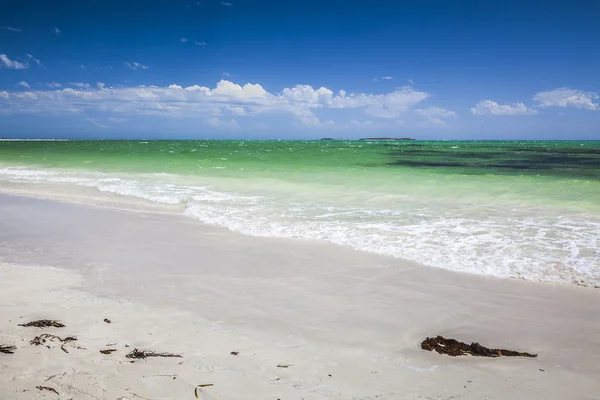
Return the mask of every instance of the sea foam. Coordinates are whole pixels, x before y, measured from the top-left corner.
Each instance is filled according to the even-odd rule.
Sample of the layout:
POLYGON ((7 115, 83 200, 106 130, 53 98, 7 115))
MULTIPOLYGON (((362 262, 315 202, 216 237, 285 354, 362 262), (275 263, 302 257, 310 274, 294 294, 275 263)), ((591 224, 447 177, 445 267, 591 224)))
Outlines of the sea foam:
POLYGON ((359 207, 355 204, 335 205, 287 197, 275 191, 262 190, 260 195, 219 190, 207 185, 185 184, 178 175, 160 174, 127 176, 85 171, 43 170, 28 168, 0 167, 0 179, 16 182, 43 182, 59 185, 62 192, 72 185, 95 188, 98 192, 141 199, 157 203, 182 205, 185 215, 205 223, 221 226, 243 234, 267 237, 298 238, 323 240, 357 249, 411 260, 422 264, 456 271, 508 278, 517 278, 537 281, 591 285, 600 285, 600 220, 587 214, 568 212, 559 213, 546 210, 488 208, 484 210, 462 208, 440 202, 426 204, 403 197, 403 207, 388 207, 385 198, 359 207))

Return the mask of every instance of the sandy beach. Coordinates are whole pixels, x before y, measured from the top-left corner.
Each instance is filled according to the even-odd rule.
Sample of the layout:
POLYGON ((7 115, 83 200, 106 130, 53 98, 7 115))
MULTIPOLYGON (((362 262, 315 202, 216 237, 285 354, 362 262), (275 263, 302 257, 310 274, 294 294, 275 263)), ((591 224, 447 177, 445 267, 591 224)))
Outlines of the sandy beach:
POLYGON ((352 399, 597 399, 600 392, 600 289, 461 274, 315 241, 250 237, 167 213, 134 212, 3 194, 0 198, 0 345, 16 345, 15 354, 0 354, 0 399, 195 399, 352 399), (499 348, 538 353, 535 359, 516 358, 450 357, 419 349, 422 340, 435 334, 499 348), (56 341, 45 346, 30 345, 30 340, 43 333, 77 337, 77 341, 65 344, 66 353, 56 341), (137 361, 125 357, 133 348, 179 354, 182 358, 155 358, 137 361), (59 320, 66 328, 21 327, 17 324, 44 318, 59 320), (35 388, 39 386, 52 387, 57 393, 35 388), (116 349, 111 355, 100 354, 103 349, 116 349))

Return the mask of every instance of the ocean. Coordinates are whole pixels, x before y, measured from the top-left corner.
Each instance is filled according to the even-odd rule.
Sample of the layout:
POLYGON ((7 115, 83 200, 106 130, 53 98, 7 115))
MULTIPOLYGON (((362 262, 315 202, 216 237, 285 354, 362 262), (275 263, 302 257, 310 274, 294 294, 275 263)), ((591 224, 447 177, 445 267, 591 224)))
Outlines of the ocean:
POLYGON ((250 235, 321 240, 414 261, 424 265, 468 273, 536 281, 600 286, 600 141, 0 141, 0 190, 29 185, 43 186, 45 191, 90 198, 91 203, 99 196, 109 196, 113 200, 139 203, 140 207, 152 203, 162 204, 193 219, 250 235))

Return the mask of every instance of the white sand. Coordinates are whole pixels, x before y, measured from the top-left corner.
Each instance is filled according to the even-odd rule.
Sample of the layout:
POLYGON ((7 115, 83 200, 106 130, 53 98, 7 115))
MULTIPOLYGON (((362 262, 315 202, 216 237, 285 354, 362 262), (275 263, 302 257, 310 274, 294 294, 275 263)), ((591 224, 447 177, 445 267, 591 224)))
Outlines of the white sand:
POLYGON ((600 290, 595 289, 487 278, 453 273, 322 243, 247 237, 171 215, 125 212, 0 194, 0 345, 17 345, 15 355, 0 354, 0 399, 194 399, 195 385, 214 384, 198 393, 204 399, 599 399, 600 387, 600 290), (423 351, 418 346, 425 337, 439 334, 485 345, 539 353, 538 359, 449 357, 423 351), (78 337, 79 341, 66 345, 67 354, 57 345, 35 347, 28 341, 42 332, 78 337), (133 347, 180 354, 184 357, 131 362, 125 356, 133 347), (59 319, 67 328, 24 328, 16 324, 39 318, 59 319), (60 395, 35 389, 39 385, 53 387, 60 395), (105 348, 118 349, 111 356, 98 353, 105 348))

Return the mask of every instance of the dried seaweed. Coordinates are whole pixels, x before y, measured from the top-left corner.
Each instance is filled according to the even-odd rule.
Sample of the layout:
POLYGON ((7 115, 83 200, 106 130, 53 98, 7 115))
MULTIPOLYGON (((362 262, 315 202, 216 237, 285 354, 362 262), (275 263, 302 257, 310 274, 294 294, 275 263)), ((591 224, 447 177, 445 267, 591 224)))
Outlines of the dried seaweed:
POLYGON ((72 336, 66 337, 64 339, 58 336, 50 334, 41 334, 30 341, 30 344, 38 346, 44 344, 48 341, 58 340, 58 341, 62 343, 66 343, 79 340, 77 338, 72 336))
POLYGON ((524 352, 519 352, 511 350, 490 348, 483 346, 476 342, 472 342, 470 345, 453 339, 447 339, 441 336, 438 336, 434 338, 426 338, 421 344, 421 348, 424 350, 431 351, 435 350, 437 353, 449 355, 455 357, 469 354, 473 356, 490 357, 512 356, 513 357, 525 357, 532 358, 537 357, 537 354, 532 354, 524 352))
POLYGON ((65 327, 65 325, 57 321, 53 320, 42 319, 44 320, 38 320, 29 322, 25 324, 20 324, 17 326, 30 327, 36 327, 40 328, 51 327, 61 328, 65 327))
POLYGON ((106 323, 110 323, 109 324, 113 322, 109 319, 107 318, 106 317, 103 321, 106 323))
POLYGON ((149 357, 174 357, 181 358, 181 355, 169 353, 158 353, 150 351, 143 350, 139 350, 136 348, 125 356, 127 357, 125 358, 141 359, 145 359, 149 357))
POLYGON ((239 352, 235 351, 233 351, 229 354, 232 355, 236 356, 239 355, 239 352))
POLYGON ((67 343, 79 340, 73 336, 65 337, 64 339, 58 336, 50 334, 41 334, 30 341, 30 344, 38 346, 44 344, 49 341, 57 340, 62 343, 60 349, 66 353, 69 353, 64 346, 67 343))
POLYGON ((59 395, 59 392, 54 389, 55 388, 44 386, 36 386, 37 389, 41 391, 45 390, 48 391, 55 393, 57 395, 59 395))
POLYGON ((116 349, 108 349, 104 350, 100 350, 100 353, 104 354, 109 355, 118 350, 116 349))
POLYGON ((6 345, 0 345, 0 353, 7 354, 14 354, 14 352, 16 349, 16 347, 11 345, 10 346, 6 345))

